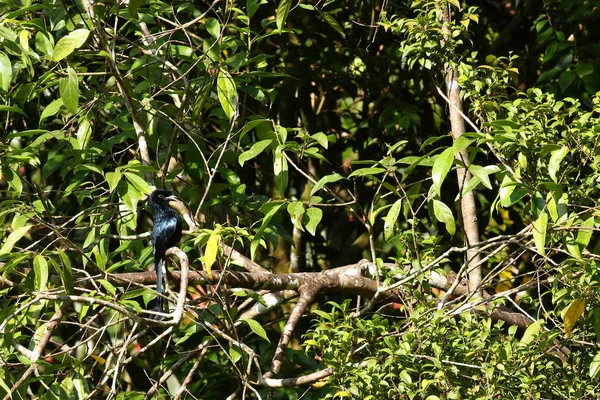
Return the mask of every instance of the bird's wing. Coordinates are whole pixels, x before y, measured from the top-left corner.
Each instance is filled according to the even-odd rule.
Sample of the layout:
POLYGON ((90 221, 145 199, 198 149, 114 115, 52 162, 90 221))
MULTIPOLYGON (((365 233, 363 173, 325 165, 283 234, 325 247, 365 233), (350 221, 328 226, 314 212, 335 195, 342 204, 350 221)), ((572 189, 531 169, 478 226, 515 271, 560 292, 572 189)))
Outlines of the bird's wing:
POLYGON ((170 248, 177 245, 180 239, 181 233, 181 223, 177 217, 171 217, 167 218, 163 218, 157 219, 154 223, 153 236, 155 259, 158 255, 160 259, 163 257, 165 252, 170 248))

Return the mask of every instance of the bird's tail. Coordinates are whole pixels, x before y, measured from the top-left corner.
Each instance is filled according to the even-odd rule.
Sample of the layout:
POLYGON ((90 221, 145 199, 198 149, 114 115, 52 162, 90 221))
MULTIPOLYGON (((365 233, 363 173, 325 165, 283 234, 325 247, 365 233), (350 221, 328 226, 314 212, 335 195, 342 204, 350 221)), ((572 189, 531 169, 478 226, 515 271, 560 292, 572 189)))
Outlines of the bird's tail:
POLYGON ((162 296, 163 290, 163 281, 162 277, 163 269, 163 263, 164 265, 163 257, 160 257, 155 263, 156 273, 157 277, 156 286, 156 290, 158 293, 158 297, 157 295, 155 304, 154 311, 159 312, 163 312, 163 300, 162 296))

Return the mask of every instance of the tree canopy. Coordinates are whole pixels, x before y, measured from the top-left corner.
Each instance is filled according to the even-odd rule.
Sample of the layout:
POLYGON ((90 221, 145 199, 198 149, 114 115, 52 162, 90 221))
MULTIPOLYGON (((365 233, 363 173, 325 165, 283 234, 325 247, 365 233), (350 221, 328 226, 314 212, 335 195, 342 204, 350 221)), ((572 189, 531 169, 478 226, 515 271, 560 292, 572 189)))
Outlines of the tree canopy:
POLYGON ((288 399, 331 399, 599 398, 600 353, 599 196, 600 79, 600 9, 592 2, 569 0, 460 2, 456 0, 400 2, 350 1, 175 1, 145 0, 81 2, 19 0, 0 3, 0 229, 0 398, 81 399, 101 398, 288 399), (182 243, 167 252, 167 313, 158 318, 149 310, 157 294, 150 236, 153 215, 145 200, 154 188, 167 188, 183 201, 175 207, 185 222, 182 243))

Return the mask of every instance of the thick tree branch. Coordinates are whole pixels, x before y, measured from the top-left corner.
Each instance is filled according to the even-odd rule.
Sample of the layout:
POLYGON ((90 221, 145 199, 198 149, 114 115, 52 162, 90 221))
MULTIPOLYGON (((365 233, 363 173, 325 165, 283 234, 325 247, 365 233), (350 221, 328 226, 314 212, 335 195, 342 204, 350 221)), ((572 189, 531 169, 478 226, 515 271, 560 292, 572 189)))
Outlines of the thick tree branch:
MULTIPOLYGON (((472 177, 468 170, 469 162, 468 150, 464 149, 456 154, 455 158, 461 161, 465 167, 457 168, 457 174, 460 197, 460 208, 462 224, 465 234, 467 245, 479 242, 479 234, 477 222, 477 210, 475 198, 473 190, 463 195, 463 188, 467 186, 472 177)), ((445 80, 447 96, 451 105, 449 109, 451 129, 451 135, 455 141, 465 133, 465 127, 462 110, 462 105, 460 87, 458 81, 458 72, 456 68, 448 62, 444 67, 445 80)), ((475 249, 469 249, 466 253, 466 260, 469 282, 469 287, 472 293, 477 297, 481 297, 481 292, 482 270, 481 266, 473 267, 473 265, 477 265, 479 261, 479 252, 475 249)), ((450 37, 449 26, 451 22, 450 9, 449 3, 442 14, 443 30, 444 37, 442 41, 443 46, 449 41, 450 37)))

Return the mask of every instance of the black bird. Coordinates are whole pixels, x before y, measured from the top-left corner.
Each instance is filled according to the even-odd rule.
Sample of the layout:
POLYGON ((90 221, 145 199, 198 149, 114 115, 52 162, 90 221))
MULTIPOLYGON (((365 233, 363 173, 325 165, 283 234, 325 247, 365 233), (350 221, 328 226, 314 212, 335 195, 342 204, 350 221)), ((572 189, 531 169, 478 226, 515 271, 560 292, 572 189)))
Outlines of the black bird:
POLYGON ((182 227, 178 212, 170 206, 170 202, 179 201, 177 197, 167 190, 157 189, 150 194, 149 203, 154 210, 155 215, 152 233, 153 254, 155 263, 155 268, 157 275, 157 288, 158 296, 155 304, 154 311, 163 312, 163 300, 161 296, 163 292, 162 274, 165 254, 168 249, 177 245, 181 239, 182 227))

